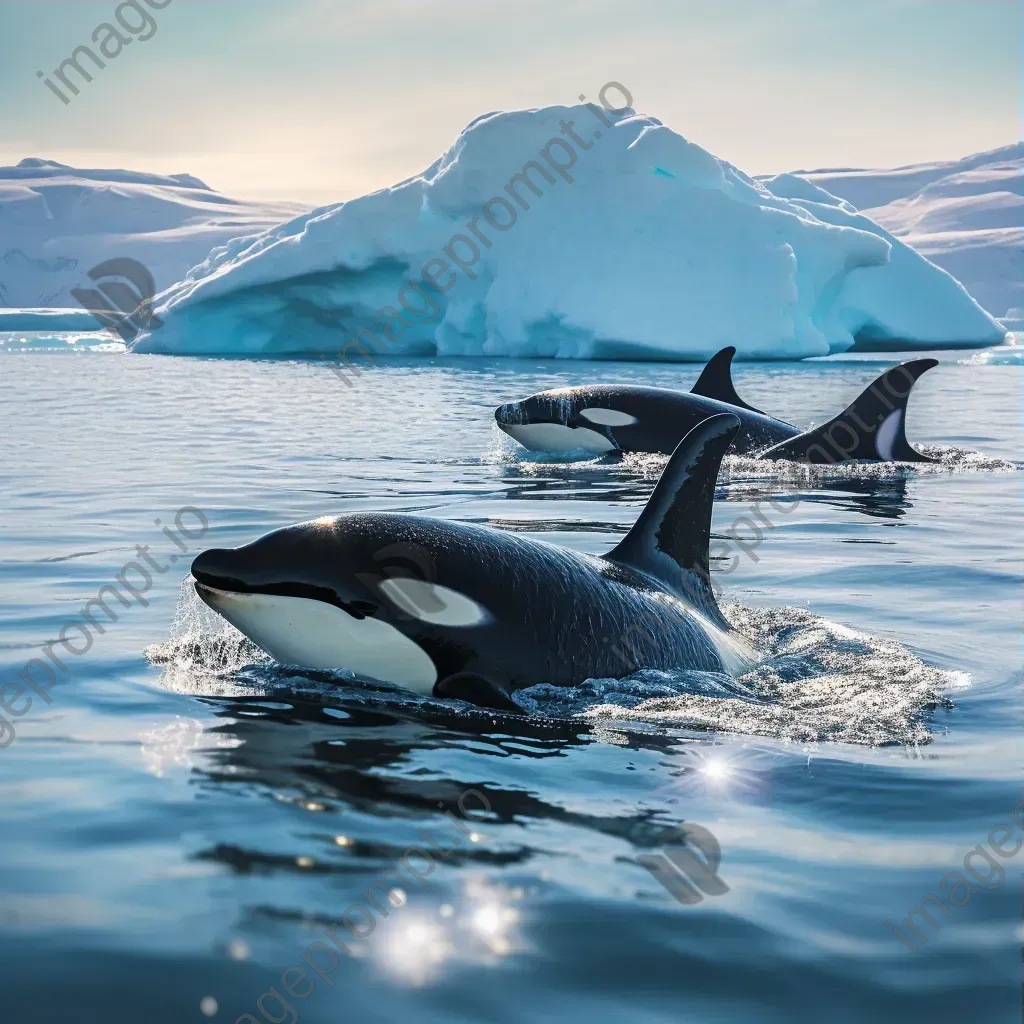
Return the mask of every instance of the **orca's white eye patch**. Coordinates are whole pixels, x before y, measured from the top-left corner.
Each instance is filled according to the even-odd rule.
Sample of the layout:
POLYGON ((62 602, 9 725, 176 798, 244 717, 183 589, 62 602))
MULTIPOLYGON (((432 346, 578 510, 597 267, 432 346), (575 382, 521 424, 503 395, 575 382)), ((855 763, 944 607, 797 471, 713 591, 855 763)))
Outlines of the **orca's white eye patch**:
POLYGON ((886 417, 877 429, 875 439, 876 452, 883 461, 893 461, 893 447, 902 421, 903 409, 896 409, 886 417))
POLYGON ((406 577, 392 577, 381 582, 378 588, 406 614, 429 624, 458 627, 475 626, 483 624, 491 618, 489 611, 482 605, 463 594, 444 586, 406 577))
POLYGON ((581 416, 593 423, 609 426, 626 426, 638 422, 635 417, 617 410, 593 407, 581 410, 581 416))

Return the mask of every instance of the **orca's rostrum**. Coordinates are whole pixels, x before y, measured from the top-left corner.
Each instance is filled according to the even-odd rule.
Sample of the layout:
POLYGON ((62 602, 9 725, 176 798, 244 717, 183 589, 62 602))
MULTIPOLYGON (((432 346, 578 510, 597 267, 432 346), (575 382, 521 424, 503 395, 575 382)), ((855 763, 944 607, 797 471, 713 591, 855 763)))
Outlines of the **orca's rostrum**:
POLYGON ((855 460, 929 462, 937 461, 916 451, 907 440, 905 430, 907 399, 918 377, 938 363, 930 358, 909 361, 887 370, 838 416, 814 429, 802 432, 798 427, 759 411, 739 398, 731 379, 730 366, 735 350, 731 345, 711 358, 690 393, 636 385, 586 385, 545 391, 495 409, 496 425, 529 450, 560 453, 582 449, 597 453, 636 452, 670 454, 685 434, 708 416, 729 412, 736 415, 741 425, 729 453, 769 460, 788 460, 824 464, 855 460))
POLYGON ((491 528, 403 514, 351 513, 279 529, 242 548, 203 551, 191 565, 197 593, 203 601, 280 662, 319 669, 344 669, 363 677, 395 683, 424 694, 457 698, 485 707, 519 710, 509 694, 536 683, 575 686, 590 678, 622 677, 638 669, 696 670, 737 676, 752 664, 756 655, 720 614, 709 584, 709 541, 715 484, 721 461, 741 426, 735 415, 713 415, 692 429, 677 447, 641 515, 621 543, 600 558, 491 528))

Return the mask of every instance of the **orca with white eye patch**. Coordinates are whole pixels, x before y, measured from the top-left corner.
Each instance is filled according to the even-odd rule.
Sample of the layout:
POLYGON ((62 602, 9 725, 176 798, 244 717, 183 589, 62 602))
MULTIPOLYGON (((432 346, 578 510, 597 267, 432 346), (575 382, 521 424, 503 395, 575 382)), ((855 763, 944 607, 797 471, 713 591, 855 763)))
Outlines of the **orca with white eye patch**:
POLYGON ((515 690, 538 683, 572 686, 591 678, 626 676, 641 668, 742 674, 758 657, 722 616, 709 585, 709 547, 713 496, 718 469, 740 426, 735 415, 713 416, 694 428, 680 443, 638 520, 617 546, 600 558, 487 527, 394 513, 352 513, 280 529, 240 548, 203 551, 191 565, 198 596, 278 661, 318 669, 346 669, 361 677, 393 682, 423 694, 463 699, 484 707, 521 711, 511 697, 515 690))
POLYGON ((938 362, 933 359, 919 359, 891 368, 881 375, 840 415, 819 428, 802 432, 798 427, 765 414, 743 401, 735 391, 729 370, 735 349, 730 346, 713 356, 690 393, 633 385, 587 385, 541 392, 517 402, 507 403, 494 411, 499 428, 531 451, 563 453, 581 449, 599 454, 634 452, 670 454, 686 433, 709 416, 731 412, 741 423, 731 453, 768 459, 797 460, 825 464, 851 460, 935 462, 912 448, 905 436, 906 403, 915 381, 938 362))
POLYGON ((585 419, 593 423, 606 426, 627 426, 637 423, 637 418, 631 415, 614 409, 596 408, 584 408, 579 414, 585 419))

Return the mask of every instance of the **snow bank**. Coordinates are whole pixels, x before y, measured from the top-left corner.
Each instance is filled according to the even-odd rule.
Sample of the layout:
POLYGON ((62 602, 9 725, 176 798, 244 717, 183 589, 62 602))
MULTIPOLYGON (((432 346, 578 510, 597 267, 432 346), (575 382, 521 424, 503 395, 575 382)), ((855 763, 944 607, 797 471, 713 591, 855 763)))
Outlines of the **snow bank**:
POLYGON ((262 231, 305 209, 297 204, 259 204, 236 201, 213 191, 190 175, 164 176, 119 170, 84 170, 33 158, 12 167, 0 167, 0 307, 76 307, 71 289, 92 286, 86 274, 93 267, 111 258, 130 257, 147 266, 161 290, 180 280, 191 267, 206 258, 212 248, 237 236, 262 231))
POLYGON ((444 155, 423 173, 382 191, 308 214, 251 238, 232 240, 159 298, 155 311, 164 326, 138 338, 135 351, 210 354, 343 353, 346 359, 392 354, 702 359, 729 343, 747 358, 788 358, 827 354, 860 344, 934 347, 948 343, 992 344, 1005 333, 952 278, 825 191, 787 177, 770 189, 665 127, 657 119, 581 105, 489 114, 474 120, 444 155))
POLYGON ((1024 142, 950 162, 918 165, 886 171, 855 170, 799 172, 808 182, 844 199, 900 239, 955 276, 983 307, 1006 323, 1015 319, 1008 311, 1024 306, 1024 142))

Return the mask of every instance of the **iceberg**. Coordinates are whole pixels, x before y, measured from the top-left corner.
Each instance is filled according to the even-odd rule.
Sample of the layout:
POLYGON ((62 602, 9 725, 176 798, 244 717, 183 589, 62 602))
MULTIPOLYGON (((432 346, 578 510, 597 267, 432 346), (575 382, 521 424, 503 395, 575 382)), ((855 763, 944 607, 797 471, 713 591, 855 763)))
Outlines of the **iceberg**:
POLYGON ((768 182, 755 180, 649 116, 583 104, 485 114, 470 123, 447 152, 420 174, 380 191, 302 215, 271 229, 223 244, 153 303, 161 326, 137 337, 135 352, 253 356, 308 354, 372 361, 380 355, 482 356, 699 360, 731 343, 744 358, 804 358, 857 348, 983 346, 1001 342, 1006 332, 952 277, 843 201, 811 182, 787 174, 768 182))

